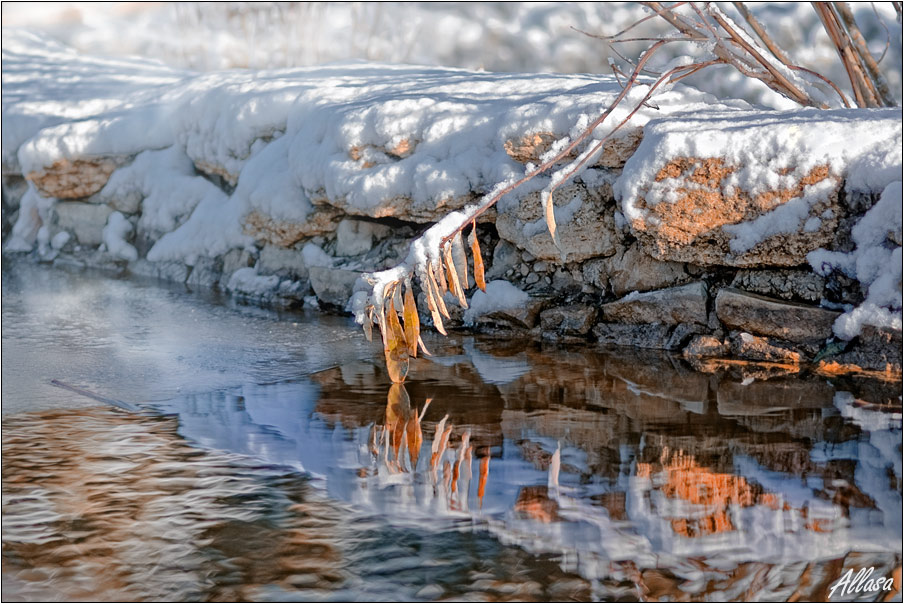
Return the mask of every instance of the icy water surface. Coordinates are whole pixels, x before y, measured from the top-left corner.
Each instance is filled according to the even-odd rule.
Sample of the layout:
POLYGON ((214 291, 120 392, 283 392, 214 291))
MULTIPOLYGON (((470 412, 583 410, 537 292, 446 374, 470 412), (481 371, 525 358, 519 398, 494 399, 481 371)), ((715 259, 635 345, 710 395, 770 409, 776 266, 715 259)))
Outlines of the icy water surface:
POLYGON ((875 567, 875 575, 896 576, 896 593, 859 594, 861 600, 900 599, 902 534, 900 385, 782 375, 780 369, 692 368, 676 357, 632 351, 567 350, 460 336, 428 342, 437 356, 414 363, 406 386, 391 386, 379 362, 348 321, 307 315, 273 315, 172 288, 5 263, 3 281, 3 599, 196 600, 821 600, 846 570, 875 567), (52 378, 142 406, 140 414, 119 411, 48 384, 52 378))

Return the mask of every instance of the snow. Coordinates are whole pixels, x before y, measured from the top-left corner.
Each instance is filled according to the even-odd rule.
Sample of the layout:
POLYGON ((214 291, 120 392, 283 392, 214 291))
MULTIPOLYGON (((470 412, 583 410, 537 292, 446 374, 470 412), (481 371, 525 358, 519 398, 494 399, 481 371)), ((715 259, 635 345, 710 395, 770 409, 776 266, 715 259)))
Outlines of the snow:
POLYGON ((899 242, 902 229, 902 181, 896 181, 885 186, 878 202, 859 220, 852 230, 852 238, 856 247, 849 253, 829 251, 822 249, 810 253, 807 258, 815 272, 825 276, 835 269, 859 281, 866 294, 866 298, 863 303, 839 316, 834 325, 834 333, 842 339, 849 340, 858 335, 865 324, 902 330, 902 247, 891 242, 896 235, 899 242))
POLYGON ((102 232, 103 244, 109 254, 116 258, 133 261, 138 259, 138 253, 135 247, 128 243, 126 240, 133 230, 133 226, 125 217, 121 212, 112 212, 108 218, 108 221, 102 232))
POLYGON ((523 308, 529 300, 529 295, 517 287, 503 280, 495 280, 486 284, 486 292, 477 290, 469 301, 469 308, 463 313, 463 321, 465 325, 473 325, 475 319, 483 315, 503 310, 512 310, 523 308))
POLYGON ((244 267, 236 270, 231 276, 227 284, 227 290, 253 296, 262 294, 273 291, 279 286, 280 278, 274 275, 270 276, 264 276, 258 275, 253 267, 244 267))
POLYGON ((302 249, 302 255, 305 265, 311 267, 332 267, 334 262, 333 258, 326 253, 322 248, 315 244, 308 242, 302 249))

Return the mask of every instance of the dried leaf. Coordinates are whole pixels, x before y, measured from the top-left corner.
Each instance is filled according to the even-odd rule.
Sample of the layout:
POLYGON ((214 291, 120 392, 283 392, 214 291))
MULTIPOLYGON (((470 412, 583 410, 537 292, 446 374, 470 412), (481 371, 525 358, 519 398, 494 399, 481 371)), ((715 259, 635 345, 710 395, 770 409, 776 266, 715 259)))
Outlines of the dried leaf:
POLYGON ((458 273, 455 267, 452 255, 452 246, 447 242, 443 247, 443 253, 445 264, 451 280, 453 293, 458 299, 460 305, 466 309, 468 308, 467 301, 460 282, 458 273))
MULTIPOLYGON (((439 313, 447 319, 451 318, 444 301, 444 293, 440 292, 433 272, 428 266, 427 274, 434 292, 435 294, 435 302, 439 313)), ((447 335, 442 331, 443 335, 447 335)))
POLYGON ((368 306, 366 310, 366 314, 364 322, 362 326, 364 331, 365 336, 368 342, 372 342, 373 314, 373 306, 368 306))
POLYGON ((403 303, 402 294, 402 283, 397 281, 396 286, 392 289, 393 301, 395 308, 400 310, 404 307, 403 303))
POLYGON ((469 289, 470 285, 467 267, 468 267, 467 257, 460 230, 454 237, 451 242, 452 252, 452 257, 454 261, 454 267, 457 273, 458 280, 462 288, 469 289))
POLYGON ((418 340, 418 344, 422 352, 427 356, 433 356, 426 348, 423 342, 421 337, 419 335, 418 340))
POLYGON ((404 298, 403 311, 405 338, 407 345, 407 350, 410 357, 417 358, 417 348, 420 330, 419 318, 411 285, 408 281, 404 298))
POLYGON ((387 325, 384 329, 384 351, 388 373, 392 382, 397 383, 403 382, 408 372, 409 362, 405 337, 391 298, 383 320, 387 325))
POLYGON ((559 242, 556 233, 556 226, 552 191, 542 193, 545 197, 544 203, 545 207, 545 217, 547 226, 554 243, 558 249, 560 249, 559 242))
POLYGON ((428 304, 428 309, 430 310, 434 325, 441 334, 447 335, 443 325, 437 303, 436 285, 429 267, 428 267, 422 280, 426 287, 426 293, 428 304))
POLYGON ((469 243, 473 259, 474 267, 474 276, 476 284, 482 291, 486 292, 486 286, 484 272, 484 265, 479 243, 476 236, 476 222, 475 220, 469 239, 469 243))
POLYGON ((445 292, 450 290, 451 280, 447 280, 446 275, 446 271, 444 271, 441 260, 438 258, 433 261, 432 266, 434 274, 437 280, 439 295, 444 296, 445 292))

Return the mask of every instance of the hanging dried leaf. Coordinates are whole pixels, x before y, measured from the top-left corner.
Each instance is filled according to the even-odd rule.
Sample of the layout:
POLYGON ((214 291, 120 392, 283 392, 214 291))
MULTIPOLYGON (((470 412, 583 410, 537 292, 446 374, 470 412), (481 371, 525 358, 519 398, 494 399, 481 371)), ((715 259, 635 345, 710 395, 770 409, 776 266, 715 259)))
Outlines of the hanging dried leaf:
POLYGON ((556 245, 557 249, 560 248, 556 232, 556 226, 552 191, 542 193, 545 197, 544 203, 545 207, 545 217, 547 226, 554 243, 556 245))
POLYGON ((420 329, 419 318, 411 284, 409 281, 406 285, 406 290, 404 298, 403 310, 404 330, 408 353, 410 357, 416 358, 420 329))
POLYGON ((437 280, 439 295, 444 296, 445 292, 451 290, 451 280, 446 278, 446 272, 443 268, 442 261, 438 258, 431 263, 434 274, 437 280))
POLYGON ((387 369, 391 380, 395 383, 403 382, 407 374, 409 366, 409 359, 404 334, 394 307, 391 298, 384 317, 384 352, 386 359, 387 369))
POLYGON ((473 264, 474 276, 476 284, 482 291, 486 292, 486 286, 484 272, 484 265, 479 243, 476 234, 476 220, 469 236, 469 243, 473 259, 473 264))
POLYGON ((365 320, 362 326, 364 331, 365 336, 368 342, 372 342, 373 320, 373 306, 368 306, 366 312, 365 320))
POLYGON ((468 267, 467 257, 460 230, 452 240, 451 245, 455 271, 457 272, 458 280, 462 288, 469 289, 470 285, 467 267, 468 267))
POLYGON ((436 285, 434 280, 432 279, 431 272, 428 268, 423 275, 422 282, 426 287, 426 295, 429 309, 436 329, 443 335, 447 335, 443 325, 437 303, 436 285))
POLYGON ((418 344, 422 352, 427 356, 433 356, 426 348, 420 336, 418 336, 418 344))
POLYGON ((402 288, 402 282, 397 282, 393 288, 392 292, 394 307, 399 310, 403 309, 402 288))
MULTIPOLYGON (((427 273, 430 284, 433 289, 434 295, 435 293, 434 300, 438 310, 441 315, 448 319, 451 318, 444 301, 444 293, 439 290, 433 271, 428 267, 427 273)), ((445 332, 440 332, 445 335, 445 332)))
POLYGON ((447 242, 443 247, 443 251, 444 261, 451 280, 453 293, 458 299, 459 303, 463 308, 467 309, 468 307, 466 298, 460 282, 458 273, 455 267, 452 255, 452 246, 447 242))

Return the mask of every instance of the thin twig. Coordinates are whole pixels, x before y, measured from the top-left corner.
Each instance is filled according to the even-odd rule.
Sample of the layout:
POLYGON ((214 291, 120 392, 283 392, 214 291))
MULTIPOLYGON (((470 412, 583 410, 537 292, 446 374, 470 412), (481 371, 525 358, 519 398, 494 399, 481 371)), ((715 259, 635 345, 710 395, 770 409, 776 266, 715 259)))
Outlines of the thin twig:
POLYGON ((823 24, 824 28, 835 46, 850 81, 857 105, 862 108, 870 106, 867 96, 869 92, 865 85, 864 78, 849 46, 845 42, 846 35, 843 35, 835 15, 830 6, 823 2, 812 2, 813 5, 823 24))
POLYGON ((881 101, 886 106, 895 106, 894 99, 889 89, 889 85, 880 70, 878 64, 869 51, 867 44, 856 22, 849 6, 844 2, 833 2, 834 6, 840 17, 851 39, 863 66, 869 75, 881 101))
POLYGON ((732 2, 734 6, 751 27, 769 51, 780 61, 787 66, 791 65, 790 59, 768 34, 763 26, 754 16, 743 2, 732 2))

